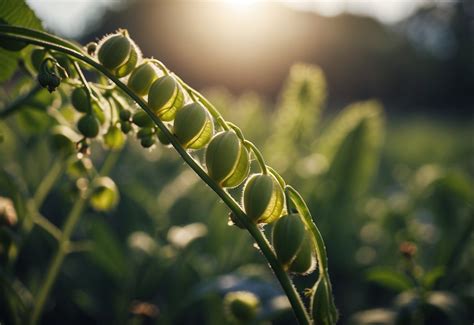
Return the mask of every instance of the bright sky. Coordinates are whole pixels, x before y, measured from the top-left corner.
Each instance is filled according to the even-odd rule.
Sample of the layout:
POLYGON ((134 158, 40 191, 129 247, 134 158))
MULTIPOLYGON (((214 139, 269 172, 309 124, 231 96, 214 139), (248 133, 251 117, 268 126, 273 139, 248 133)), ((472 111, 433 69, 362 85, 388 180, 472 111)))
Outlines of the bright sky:
MULTIPOLYGON (((303 0, 198 0, 201 1, 216 1, 228 3, 230 9, 237 7, 251 7, 261 2, 268 2, 273 1, 283 3, 293 8, 309 11, 314 11, 327 16, 337 15, 342 12, 348 12, 373 16, 383 22, 392 23, 397 21, 405 17, 411 13, 420 5, 430 0, 303 0)), ((26 0, 44 22, 46 27, 58 33, 71 37, 80 35, 86 28, 90 24, 99 19, 102 13, 106 8, 121 6, 122 0, 26 0)))

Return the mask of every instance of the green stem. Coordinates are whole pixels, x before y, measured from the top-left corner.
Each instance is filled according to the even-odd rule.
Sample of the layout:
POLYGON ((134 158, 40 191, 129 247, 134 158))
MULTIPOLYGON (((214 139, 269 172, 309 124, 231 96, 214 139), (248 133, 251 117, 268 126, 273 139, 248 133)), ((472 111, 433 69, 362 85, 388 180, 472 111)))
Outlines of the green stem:
POLYGON ((37 82, 28 92, 23 95, 18 97, 13 101, 6 106, 1 112, 0 110, 0 119, 5 119, 10 115, 14 113, 23 107, 25 107, 25 103, 36 95, 42 88, 37 82))
POLYGON ((31 325, 37 324, 41 316, 46 302, 53 285, 58 275, 64 259, 67 254, 70 237, 86 205, 88 199, 92 192, 89 188, 87 192, 76 201, 67 217, 60 241, 59 241, 57 250, 49 265, 47 274, 35 298, 35 303, 30 322, 31 325))
POLYGON ((264 160, 263 156, 257 147, 251 142, 247 140, 245 140, 244 143, 247 148, 252 151, 257 160, 260 167, 262 173, 264 174, 268 174, 268 170, 264 160))
MULTIPOLYGON (((32 229, 35 223, 35 218, 45 199, 51 190, 53 186, 61 175, 63 170, 63 158, 59 157, 54 161, 52 166, 47 173, 40 183, 35 192, 33 198, 29 199, 27 203, 27 208, 28 218, 26 218, 22 226, 22 237, 24 238, 28 236, 32 229)), ((18 257, 18 254, 21 249, 22 243, 20 242, 14 251, 10 252, 9 267, 13 268, 15 264, 18 257)))
MULTIPOLYGON (((58 248, 49 265, 47 273, 35 299, 35 303, 30 321, 31 325, 37 324, 42 314, 45 305, 51 290, 61 268, 63 262, 65 258, 70 251, 69 247, 72 234, 86 206, 89 199, 94 191, 94 187, 90 186, 80 197, 74 204, 66 219, 58 244, 58 248)), ((110 171, 118 156, 118 152, 111 152, 105 161, 98 176, 108 174, 110 171)), ((94 182, 95 177, 92 181, 94 182)))
MULTIPOLYGON (((294 312, 300 324, 310 324, 310 318, 298 293, 292 283, 288 275, 278 261, 270 245, 262 233, 255 224, 251 223, 249 219, 235 200, 211 178, 207 174, 202 168, 188 153, 180 144, 175 136, 173 136, 163 122, 150 110, 145 102, 109 71, 100 64, 90 57, 74 49, 32 37, 10 26, 0 26, 0 33, 6 37, 53 49, 64 53, 74 57, 90 65, 107 77, 112 81, 144 110, 168 139, 171 144, 182 158, 196 173, 223 201, 234 213, 239 220, 247 229, 254 239, 273 270, 286 294, 292 306, 294 312)), ((200 94, 196 91, 193 92, 203 101, 213 117, 219 117, 223 120, 219 112, 200 94)), ((183 84, 192 89, 184 83, 183 84)))
POLYGON ((41 207, 45 199, 52 188, 58 177, 62 174, 64 161, 63 157, 56 158, 48 172, 39 185, 34 195, 33 199, 35 204, 37 208, 41 207))
MULTIPOLYGON (((302 217, 307 227, 312 234, 313 242, 316 248, 316 256, 318 264, 319 275, 318 279, 313 287, 313 293, 317 290, 320 285, 327 286, 325 298, 329 305, 328 315, 327 316, 331 323, 335 323, 337 319, 337 310, 335 306, 332 291, 332 287, 329 276, 328 269, 327 254, 325 244, 322 236, 318 228, 314 222, 307 206, 303 198, 294 188, 289 185, 285 186, 285 194, 290 198, 295 205, 299 213, 302 217)), ((315 293, 312 294, 310 304, 312 309, 314 305, 315 293)), ((312 313, 314 313, 313 309, 312 313)))

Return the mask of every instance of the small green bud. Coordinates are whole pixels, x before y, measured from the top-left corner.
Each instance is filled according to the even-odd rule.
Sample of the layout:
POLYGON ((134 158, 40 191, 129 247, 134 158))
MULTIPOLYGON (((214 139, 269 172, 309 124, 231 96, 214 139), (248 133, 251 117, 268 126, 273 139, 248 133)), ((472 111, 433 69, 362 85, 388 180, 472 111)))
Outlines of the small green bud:
POLYGON ((147 148, 148 148, 154 145, 155 141, 155 139, 153 137, 149 136, 150 137, 145 137, 141 138, 140 142, 142 147, 147 148))
POLYGON ((125 121, 129 121, 131 117, 131 111, 127 110, 126 111, 125 109, 120 111, 119 116, 120 120, 125 121))
POLYGON ((154 133, 154 128, 151 128, 147 127, 145 128, 141 128, 137 133, 137 137, 138 139, 142 139, 147 137, 151 137, 154 133))
POLYGON ((161 130, 161 129, 158 128, 156 131, 159 142, 164 145, 169 145, 171 143, 170 141, 161 130))
POLYGON ((150 117, 145 111, 140 110, 133 115, 132 120, 134 124, 140 127, 153 127, 155 124, 153 120, 150 117))
POLYGON ((130 122, 126 121, 122 122, 120 124, 121 131, 125 134, 128 134, 132 129, 132 124, 130 122))

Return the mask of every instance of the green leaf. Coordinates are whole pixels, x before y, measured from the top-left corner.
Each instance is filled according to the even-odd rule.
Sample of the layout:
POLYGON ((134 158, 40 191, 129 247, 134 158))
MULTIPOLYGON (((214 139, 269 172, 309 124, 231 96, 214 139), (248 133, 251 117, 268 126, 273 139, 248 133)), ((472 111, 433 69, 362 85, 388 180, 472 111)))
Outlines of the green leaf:
POLYGON ((319 146, 319 152, 326 156, 330 165, 327 176, 331 183, 333 189, 331 195, 339 199, 344 198, 349 199, 365 192, 371 181, 376 170, 380 154, 380 149, 384 135, 383 120, 383 114, 381 105, 375 101, 367 101, 350 105, 342 111, 322 137, 319 146))
POLYGON ((443 276, 444 276, 446 272, 445 267, 441 266, 439 266, 428 272, 423 276, 422 281, 424 288, 428 290, 431 290, 439 279, 443 276))
MULTIPOLYGON (((25 2, 24 0, 0 0, 0 24, 4 24, 27 27, 42 30, 42 26, 41 22, 25 2)), ((19 56, 19 52, 9 51, 2 48, 0 50, 0 82, 9 79, 15 71, 17 67, 17 61, 19 56)), ((0 44, 5 45, 11 42, 4 39, 0 38, 0 44)))
POLYGON ((377 283, 387 288, 400 292, 411 289, 413 285, 412 281, 405 275, 388 268, 382 267, 378 267, 371 269, 367 272, 366 277, 369 281, 377 283))

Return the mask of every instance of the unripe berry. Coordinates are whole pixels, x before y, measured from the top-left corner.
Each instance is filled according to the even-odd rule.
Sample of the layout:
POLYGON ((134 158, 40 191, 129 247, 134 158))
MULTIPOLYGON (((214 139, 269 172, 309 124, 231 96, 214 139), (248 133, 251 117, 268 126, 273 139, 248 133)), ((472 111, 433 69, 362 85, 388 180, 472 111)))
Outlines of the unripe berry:
POLYGON ((147 128, 141 128, 137 133, 137 137, 138 139, 142 139, 147 137, 151 137, 154 133, 154 129, 149 127, 145 127, 147 128))
POLYGON ((177 111, 183 106, 184 96, 180 87, 176 80, 171 76, 163 76, 155 81, 150 88, 148 95, 148 104, 151 110, 163 121, 170 121, 174 119, 177 111))
POLYGON ((157 129, 157 136, 160 143, 164 145, 169 145, 171 143, 170 141, 160 129, 157 129))
POLYGON ((214 136, 207 148, 205 157, 208 174, 214 180, 222 187, 235 187, 241 184, 249 174, 250 166, 250 162, 249 153, 234 131, 224 131, 214 136))
POLYGON ((73 91, 71 95, 71 103, 75 109, 79 112, 86 113, 90 112, 91 108, 91 104, 87 94, 87 91, 85 87, 78 87, 73 90, 73 91))
POLYGON ((120 111, 119 116, 120 120, 125 121, 129 121, 131 117, 132 114, 131 113, 129 110, 125 110, 125 109, 120 111))
POLYGON ((255 222, 260 223, 270 223, 277 220, 281 215, 283 208, 283 201, 284 197, 282 189, 278 182, 272 174, 253 174, 248 180, 244 188, 243 201, 243 205, 249 218, 255 222))
POLYGON ((143 97, 147 95, 152 84, 158 77, 157 71, 154 65, 149 62, 145 62, 133 70, 133 71, 128 80, 128 87, 132 90, 138 95, 143 97))
POLYGON ((127 134, 131 131, 132 127, 131 123, 127 121, 124 121, 120 123, 121 127, 121 131, 125 134, 127 134))
POLYGON ((173 127, 173 131, 179 141, 184 148, 195 149, 200 149, 207 145, 211 139, 214 131, 213 123, 206 109, 200 103, 192 103, 185 106, 176 113, 175 119, 173 127))
POLYGON ((142 147, 147 148, 148 148, 154 145, 155 141, 155 139, 153 137, 149 136, 147 137, 143 137, 140 142, 142 147))
POLYGON ((96 117, 91 114, 87 114, 82 117, 79 120, 77 124, 78 129, 85 137, 89 138, 93 138, 97 136, 99 132, 99 122, 96 117))
POLYGON ((133 115, 132 119, 133 123, 140 127, 152 127, 155 125, 154 122, 146 112, 140 110, 133 115))
POLYGON ((119 193, 117 187, 113 181, 113 180, 108 177, 101 177, 95 181, 95 185, 96 187, 90 199, 90 204, 94 210, 101 211, 109 211, 114 208, 117 204, 119 200, 119 193))
POLYGON ((272 243, 277 257, 281 264, 288 267, 295 258, 301 247, 307 232, 299 214, 290 214, 280 217, 275 223, 272 233, 272 243))

